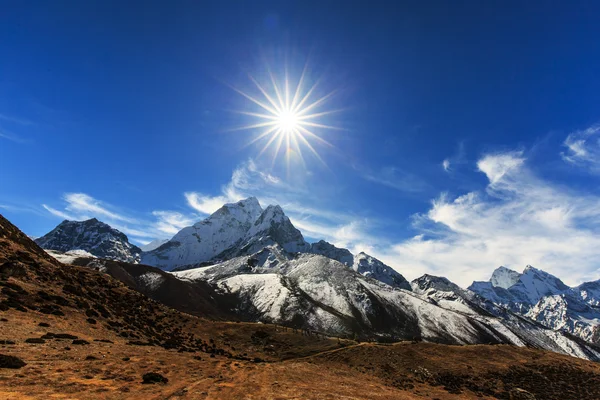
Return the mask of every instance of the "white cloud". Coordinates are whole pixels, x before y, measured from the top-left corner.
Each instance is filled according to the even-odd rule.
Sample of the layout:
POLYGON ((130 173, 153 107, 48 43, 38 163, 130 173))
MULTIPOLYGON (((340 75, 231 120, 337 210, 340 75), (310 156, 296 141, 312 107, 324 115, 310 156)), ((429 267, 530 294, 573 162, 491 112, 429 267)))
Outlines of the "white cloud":
POLYGON ((463 141, 459 142, 456 150, 454 154, 448 157, 443 160, 441 165, 445 172, 453 172, 454 167, 457 165, 466 163, 465 150, 465 145, 463 141))
POLYGON ((223 204, 228 203, 235 202, 239 200, 236 196, 225 195, 213 196, 209 196, 203 195, 199 193, 193 192, 185 192, 184 195, 189 206, 201 213, 207 215, 211 214, 220 208, 223 204))
POLYGON ((189 226, 196 222, 197 218, 191 217, 178 212, 172 211, 153 211, 152 214, 159 219, 156 224, 156 229, 167 234, 171 235, 175 234, 185 227, 189 226))
POLYGON ((563 144, 568 149, 561 153, 563 160, 574 165, 588 168, 593 172, 600 172, 600 124, 589 127, 590 128, 574 132, 568 135, 563 144))
POLYGON ((79 218, 77 217, 64 212, 53 208, 45 204, 42 204, 43 207, 52 214, 61 218, 68 220, 75 220, 88 219, 86 218, 79 218))
POLYGON ((15 117, 4 114, 0 114, 0 120, 3 120, 8 122, 17 124, 22 125, 34 125, 36 124, 32 121, 26 119, 20 118, 15 117))
POLYGON ((30 142, 29 140, 25 139, 22 138, 13 133, 0 129, 0 139, 5 139, 13 142, 22 144, 30 142))
POLYGON ((370 172, 363 167, 355 168, 360 171, 362 177, 366 180, 401 191, 408 192, 421 192, 427 189, 428 185, 420 177, 396 167, 387 167, 380 169, 377 173, 370 172))
POLYGON ((447 172, 450 171, 451 162, 450 159, 444 159, 442 163, 442 165, 443 169, 447 172))
POLYGON ((485 192, 471 192, 452 199, 446 194, 433 201, 431 209, 425 214, 416 219, 421 234, 382 251, 382 257, 402 272, 412 277, 425 273, 444 275, 464 286, 468 286, 473 280, 487 280, 495 267, 503 265, 519 270, 530 264, 541 268, 562 278, 571 285, 586 280, 600 278, 600 270, 597 261, 600 257, 600 198, 570 191, 538 178, 527 167, 521 151, 484 156, 477 164, 480 171, 487 175, 489 182, 485 192))
POLYGON ((477 162, 477 166, 480 171, 486 174, 492 185, 501 180, 506 174, 519 168, 522 166, 525 160, 522 152, 512 152, 508 153, 503 153, 487 155, 477 162))
POLYGON ((110 221, 102 221, 109 224, 112 228, 116 229, 129 236, 135 236, 144 238, 148 238, 152 239, 156 237, 156 230, 149 226, 137 226, 133 227, 125 225, 121 225, 121 224, 110 221))
POLYGON ((68 204, 65 210, 78 213, 89 213, 101 217, 105 217, 111 220, 115 220, 130 223, 139 223, 134 219, 125 216, 109 210, 99 201, 88 195, 83 193, 68 193, 63 196, 63 198, 68 204))

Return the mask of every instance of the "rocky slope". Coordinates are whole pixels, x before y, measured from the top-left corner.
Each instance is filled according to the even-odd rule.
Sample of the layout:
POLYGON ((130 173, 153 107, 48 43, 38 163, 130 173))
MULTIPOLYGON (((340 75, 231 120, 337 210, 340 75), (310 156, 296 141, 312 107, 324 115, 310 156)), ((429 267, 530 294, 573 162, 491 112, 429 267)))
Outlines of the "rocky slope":
POLYGON ((130 243, 126 235, 104 223, 94 218, 84 221, 69 221, 65 220, 50 232, 42 237, 35 240, 38 245, 45 249, 66 252, 74 250, 83 250, 97 257, 133 263, 140 262, 141 249, 130 243))
POLYGON ((588 359, 600 360, 600 354, 597 349, 560 332, 556 332, 486 301, 474 293, 460 288, 446 279, 426 276, 414 281, 412 290, 391 286, 327 257, 308 253, 288 253, 279 246, 270 246, 250 256, 241 256, 216 265, 172 273, 180 279, 192 282, 208 282, 237 297, 237 312, 263 322, 283 324, 294 327, 329 334, 389 341, 402 339, 419 340, 451 344, 504 343, 541 348, 588 359))
POLYGON ((597 303, 600 298, 600 282, 589 282, 573 288, 569 287, 556 277, 541 270, 527 266, 522 274, 503 267, 497 268, 489 282, 475 282, 468 288, 497 305, 498 305, 525 316, 550 328, 567 332, 591 342, 600 343, 600 308, 597 303))

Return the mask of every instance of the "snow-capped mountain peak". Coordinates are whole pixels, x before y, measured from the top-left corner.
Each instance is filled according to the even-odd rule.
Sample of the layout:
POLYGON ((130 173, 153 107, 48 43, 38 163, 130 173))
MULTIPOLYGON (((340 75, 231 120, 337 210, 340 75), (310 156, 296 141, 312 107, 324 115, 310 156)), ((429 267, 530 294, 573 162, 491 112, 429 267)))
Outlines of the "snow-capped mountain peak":
MULTIPOLYGON (((257 198, 255 197, 249 197, 249 198, 233 203, 228 203, 224 205, 212 214, 208 219, 208 220, 212 220, 226 218, 231 218, 240 221, 254 221, 263 211, 257 198)), ((206 221, 206 220, 198 222, 199 223, 206 221)))
POLYGON ((500 306, 521 314, 555 330, 565 330, 585 340, 592 341, 597 340, 600 336, 600 313, 597 307, 600 301, 600 283, 589 282, 574 288, 570 288, 554 275, 528 265, 521 274, 507 269, 501 270, 497 269, 489 282, 473 282, 469 289, 500 306), (518 273, 518 278, 514 284, 509 285, 516 276, 518 273))
POLYGON ((281 246, 285 251, 292 252, 308 252, 311 246, 304 239, 302 234, 291 222, 279 205, 269 205, 260 215, 248 231, 244 239, 242 247, 245 254, 256 252, 261 248, 275 243, 281 246))
POLYGON ((263 212, 258 201, 254 196, 244 200, 224 205, 207 218, 181 230, 170 240, 156 249, 142 254, 142 263, 159 267, 168 270, 179 267, 197 264, 210 260, 231 247, 242 242, 250 228, 263 212))
POLYGON ((513 287, 532 304, 536 303, 543 297, 549 295, 558 294, 570 288, 561 281, 561 280, 550 274, 528 265, 513 287))
POLYGON ((575 289, 580 299, 591 306, 600 307, 600 280, 590 282, 586 282, 580 285, 575 289))
POLYGON ((354 257, 350 251, 344 248, 339 248, 330 243, 323 240, 313 243, 311 246, 310 252, 314 254, 318 254, 338 261, 347 266, 352 266, 354 262, 354 257))
POLYGON ((493 286, 502 288, 507 289, 517 283, 521 275, 521 274, 516 271, 501 266, 493 272, 490 281, 493 286))
POLYGON ((42 237, 34 241, 41 247, 48 250, 54 250, 62 252, 68 252, 74 250, 83 250, 97 257, 135 263, 139 262, 141 250, 136 246, 130 243, 126 235, 95 218, 83 221, 70 221, 66 220, 62 222, 50 232, 42 237))
POLYGON ((359 252, 354 258, 352 269, 362 275, 382 282, 394 287, 402 288, 407 290, 411 290, 410 283, 399 273, 389 266, 375 258, 363 252, 359 252))

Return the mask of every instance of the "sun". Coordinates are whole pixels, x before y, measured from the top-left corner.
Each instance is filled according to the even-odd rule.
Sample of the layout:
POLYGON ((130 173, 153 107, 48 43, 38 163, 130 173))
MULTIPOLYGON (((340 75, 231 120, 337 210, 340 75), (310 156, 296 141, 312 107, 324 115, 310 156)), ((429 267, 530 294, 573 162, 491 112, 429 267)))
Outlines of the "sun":
POLYGON ((291 110, 283 110, 278 116, 278 126, 281 131, 286 134, 294 133, 298 131, 300 125, 299 122, 298 115, 291 110))
POLYGON ((259 83, 253 76, 248 75, 257 93, 251 94, 233 87, 231 88, 249 101, 248 105, 253 107, 253 111, 236 111, 251 118, 252 122, 233 130, 240 131, 252 131, 256 135, 247 145, 263 142, 258 158, 268 151, 272 151, 273 165, 282 152, 289 167, 290 158, 294 155, 298 157, 302 164, 306 166, 303 150, 307 150, 325 166, 327 166, 315 146, 334 146, 324 138, 327 130, 339 130, 339 127, 326 123, 327 117, 342 110, 328 107, 330 99, 338 92, 334 90, 322 95, 316 95, 320 91, 319 80, 308 86, 307 81, 307 66, 296 80, 290 78, 286 69, 283 79, 279 79, 266 67, 266 83, 259 83))

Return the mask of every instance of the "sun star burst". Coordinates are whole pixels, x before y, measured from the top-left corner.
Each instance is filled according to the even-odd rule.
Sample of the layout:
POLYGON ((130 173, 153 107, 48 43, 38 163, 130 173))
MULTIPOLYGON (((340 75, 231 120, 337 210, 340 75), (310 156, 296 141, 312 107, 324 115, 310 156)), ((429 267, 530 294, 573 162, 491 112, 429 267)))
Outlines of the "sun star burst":
POLYGON ((252 118, 252 122, 234 130, 249 130, 258 133, 247 145, 259 142, 265 142, 258 154, 258 158, 270 149, 273 153, 273 165, 282 151, 289 168, 290 158, 295 154, 303 165, 306 165, 304 160, 303 149, 308 149, 325 167, 326 164, 315 147, 316 144, 334 147, 322 137, 325 130, 340 129, 335 126, 325 123, 326 117, 341 110, 326 109, 327 102, 336 94, 335 90, 321 96, 317 96, 318 81, 310 86, 306 85, 306 66, 295 84, 294 89, 290 91, 291 83, 287 71, 284 74, 284 79, 278 81, 273 73, 267 68, 268 74, 267 85, 261 84, 251 75, 250 79, 260 94, 255 95, 233 88, 238 93, 251 102, 256 111, 240 111, 238 112, 252 118))

